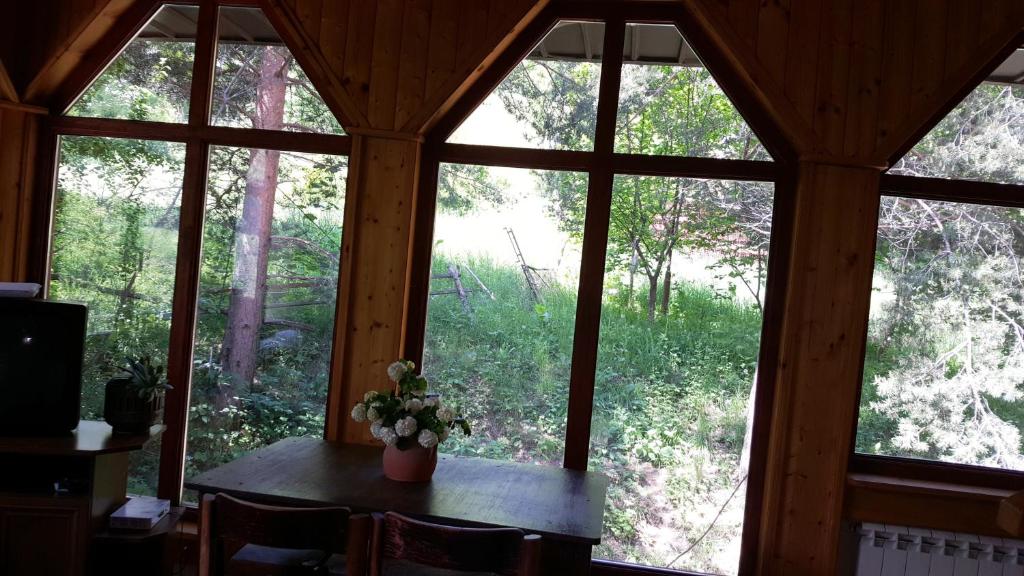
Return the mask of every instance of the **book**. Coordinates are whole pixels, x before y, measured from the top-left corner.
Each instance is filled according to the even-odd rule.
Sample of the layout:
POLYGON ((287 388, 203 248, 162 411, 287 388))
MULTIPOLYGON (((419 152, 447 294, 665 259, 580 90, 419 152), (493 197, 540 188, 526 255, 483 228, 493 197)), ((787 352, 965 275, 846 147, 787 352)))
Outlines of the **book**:
POLYGON ((109 524, 112 529, 148 530, 153 528, 161 519, 169 513, 170 507, 169 500, 158 499, 153 497, 139 496, 130 499, 123 505, 110 515, 109 524))

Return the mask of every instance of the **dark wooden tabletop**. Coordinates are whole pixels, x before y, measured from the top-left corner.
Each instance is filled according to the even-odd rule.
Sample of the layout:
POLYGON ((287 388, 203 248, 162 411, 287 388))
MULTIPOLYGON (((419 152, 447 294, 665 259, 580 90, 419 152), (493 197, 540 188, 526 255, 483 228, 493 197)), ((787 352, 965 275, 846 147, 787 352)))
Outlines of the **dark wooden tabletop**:
POLYGON ((455 456, 440 455, 432 481, 427 483, 401 483, 384 478, 381 466, 382 447, 336 444, 313 438, 288 438, 186 481, 184 486, 205 493, 225 492, 242 498, 292 505, 330 504, 347 506, 358 512, 393 511, 439 521, 449 520, 473 525, 510 526, 547 537, 597 545, 600 540, 608 478, 601 473, 573 471, 561 468, 455 456))
POLYGON ((104 422, 82 420, 75 431, 63 435, 40 437, 31 436, 21 437, 0 437, 0 453, 7 454, 72 455, 93 455, 138 450, 153 438, 158 436, 165 430, 163 425, 152 425, 148 434, 136 435, 114 435, 110 426, 104 422))

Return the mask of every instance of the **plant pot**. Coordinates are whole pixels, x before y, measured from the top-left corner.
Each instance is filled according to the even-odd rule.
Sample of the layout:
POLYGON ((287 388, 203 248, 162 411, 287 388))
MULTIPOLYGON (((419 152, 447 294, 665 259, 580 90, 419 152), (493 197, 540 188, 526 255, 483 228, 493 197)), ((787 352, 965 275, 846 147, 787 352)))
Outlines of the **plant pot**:
POLYGON ((129 378, 113 378, 107 382, 105 387, 104 410, 104 419, 113 429, 113 434, 124 435, 138 435, 148 433, 149 429, 162 414, 164 402, 164 394, 158 394, 151 399, 140 398, 129 378))
POLYGON ((436 467, 437 459, 437 450, 436 446, 430 449, 424 448, 418 443, 404 450, 392 445, 385 448, 383 455, 383 470, 386 477, 392 480, 403 482, 426 482, 430 480, 436 467))

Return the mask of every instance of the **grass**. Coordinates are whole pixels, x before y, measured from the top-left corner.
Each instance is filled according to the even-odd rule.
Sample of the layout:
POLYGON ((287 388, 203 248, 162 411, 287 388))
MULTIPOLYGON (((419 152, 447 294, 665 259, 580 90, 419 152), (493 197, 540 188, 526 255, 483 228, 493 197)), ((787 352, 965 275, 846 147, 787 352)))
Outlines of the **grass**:
MULTIPOLYGON (((756 308, 719 297, 710 289, 680 282, 673 291, 669 313, 651 324, 641 303, 647 289, 640 285, 632 302, 618 286, 611 286, 603 304, 591 440, 591 467, 608 475, 612 480, 605 520, 605 537, 595 556, 664 566, 704 530, 742 476, 738 466, 744 438, 746 409, 758 351, 761 318, 756 308)), ((443 449, 453 453, 556 465, 561 465, 576 308, 575 288, 545 282, 542 302, 534 302, 518 267, 499 265, 484 259, 458 260, 457 265, 470 267, 496 296, 492 301, 481 291, 471 293, 468 312, 454 295, 431 296, 423 369, 435 389, 458 403, 475 428, 469 438, 454 437, 443 449)), ((738 514, 725 514, 711 535, 675 566, 715 572, 735 571, 729 551, 740 536, 742 492, 728 506, 738 514)), ((434 274, 444 274, 452 257, 436 256, 434 274)), ((434 291, 451 289, 450 281, 435 279, 434 291)))

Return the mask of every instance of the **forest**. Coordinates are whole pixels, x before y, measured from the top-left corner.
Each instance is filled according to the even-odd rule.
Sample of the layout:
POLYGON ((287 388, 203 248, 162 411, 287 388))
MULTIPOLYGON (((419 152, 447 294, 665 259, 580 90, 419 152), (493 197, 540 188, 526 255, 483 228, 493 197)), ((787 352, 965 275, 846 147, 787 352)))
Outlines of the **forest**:
MULTIPOLYGON (((744 501, 750 409, 757 364, 775 189, 770 183, 618 175, 613 185, 589 465, 612 478, 603 541, 594 556, 712 573, 735 574, 744 501)), ((345 197, 345 157, 217 147, 211 151, 185 476, 210 468, 288 435, 322 436, 345 197)), ((1024 470, 1020 430, 1024 422, 1024 275, 1024 214, 1022 210, 882 196, 857 451, 1024 470)), ((561 464, 588 175, 570 172, 530 171, 512 176, 492 168, 445 164, 440 171, 437 232, 423 369, 435 389, 459 403, 475 434, 452 439, 441 448, 457 454, 557 465, 561 464), (499 225, 500 245, 456 241, 459 229, 504 218, 522 234, 524 258, 539 258, 533 243, 549 240, 550 264, 535 267, 516 259, 499 225), (470 290, 464 300, 450 293, 454 270, 470 290)), ((82 417, 101 420, 103 385, 125 358, 145 354, 167 361, 185 145, 154 141, 67 136, 61 139, 50 288, 52 297, 86 302, 91 306, 82 417)), ((615 145, 617 152, 772 161, 705 68, 628 64, 623 67, 615 145)), ((973 92, 892 169, 892 173, 1024 184, 1024 88, 985 84, 973 92)), ((343 132, 285 47, 225 43, 218 48, 212 122, 237 127, 334 133, 343 132)), ((517 66, 479 110, 517 126, 519 137, 538 149, 592 150, 600 66, 590 62, 529 59, 517 66)), ((182 122, 187 116, 193 45, 185 42, 135 40, 68 113, 75 115, 182 122)), ((151 446, 133 461, 131 491, 154 492, 160 447, 151 446)), ((462 133, 467 144, 484 136, 462 133)))

